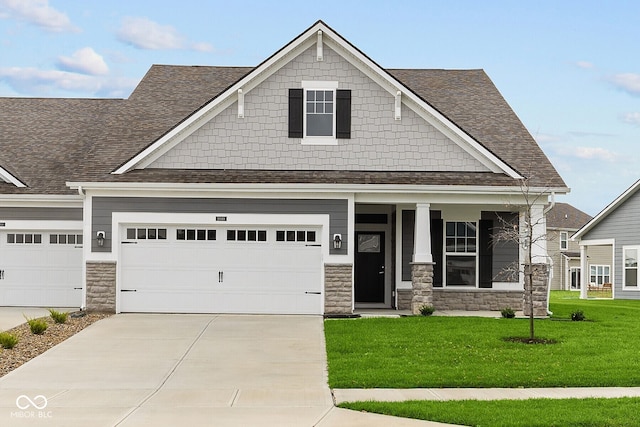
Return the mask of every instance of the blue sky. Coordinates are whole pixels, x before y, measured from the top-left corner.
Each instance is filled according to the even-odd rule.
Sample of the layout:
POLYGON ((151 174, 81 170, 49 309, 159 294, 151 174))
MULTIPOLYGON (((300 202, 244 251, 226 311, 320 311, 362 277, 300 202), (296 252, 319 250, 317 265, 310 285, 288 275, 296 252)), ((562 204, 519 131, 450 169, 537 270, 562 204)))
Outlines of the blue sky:
POLYGON ((320 3, 295 1, 112 0, 107 1, 42 0, 0 0, 0 96, 77 97, 127 97, 152 64, 215 65, 256 66, 320 18, 384 68, 409 68, 484 69, 573 190, 570 194, 559 198, 594 216, 640 177, 640 54, 639 1, 554 0, 470 1, 457 0, 377 1, 326 0, 320 3))

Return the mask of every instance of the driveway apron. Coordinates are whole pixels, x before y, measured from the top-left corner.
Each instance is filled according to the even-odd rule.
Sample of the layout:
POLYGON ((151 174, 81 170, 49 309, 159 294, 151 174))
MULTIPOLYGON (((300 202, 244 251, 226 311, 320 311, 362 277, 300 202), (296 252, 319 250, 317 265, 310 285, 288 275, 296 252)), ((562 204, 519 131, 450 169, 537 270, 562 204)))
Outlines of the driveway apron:
POLYGON ((253 426, 258 425, 313 426, 332 409, 332 397, 327 385, 326 364, 322 318, 318 316, 167 315, 153 314, 123 314, 104 319, 0 379, 0 425, 77 426, 153 426, 176 425, 203 426, 253 426))

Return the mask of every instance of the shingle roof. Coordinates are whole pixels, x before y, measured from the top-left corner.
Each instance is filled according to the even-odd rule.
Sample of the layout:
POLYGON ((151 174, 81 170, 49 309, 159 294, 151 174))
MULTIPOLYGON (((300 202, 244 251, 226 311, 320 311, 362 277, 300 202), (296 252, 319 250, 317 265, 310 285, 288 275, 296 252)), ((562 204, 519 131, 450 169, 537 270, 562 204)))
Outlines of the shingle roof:
POLYGON ((547 228, 554 228, 572 230, 577 230, 591 220, 591 216, 567 203, 556 203, 546 216, 547 228))
MULTIPOLYGON (((437 184, 517 185, 514 180, 500 174, 444 173, 366 173, 242 171, 175 171, 157 170, 133 171, 120 177, 114 177, 109 173, 131 158, 252 70, 248 67, 179 66, 153 65, 128 100, 100 99, 56 99, 0 98, 0 165, 13 172, 28 185, 28 189, 0 186, 1 193, 26 193, 67 194, 71 192, 65 185, 65 181, 226 182, 232 177, 239 182, 330 182, 335 179, 366 183, 373 179, 376 183, 437 184)), ((537 173, 532 184, 555 187, 566 187, 562 179, 490 80, 482 70, 406 70, 394 69, 388 71, 498 157, 524 175, 535 166, 537 173)))

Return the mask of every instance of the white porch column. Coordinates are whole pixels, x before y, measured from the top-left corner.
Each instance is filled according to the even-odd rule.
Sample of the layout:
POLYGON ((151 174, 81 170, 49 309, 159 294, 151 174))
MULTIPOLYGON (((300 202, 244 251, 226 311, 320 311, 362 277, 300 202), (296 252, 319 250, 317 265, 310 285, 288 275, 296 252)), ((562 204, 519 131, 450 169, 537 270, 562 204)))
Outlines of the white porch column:
POLYGON ((534 264, 539 263, 548 264, 548 260, 546 230, 546 219, 543 211, 545 206, 541 205, 533 205, 531 208, 531 219, 533 226, 533 230, 532 242, 536 242, 532 246, 531 250, 532 260, 534 264))
POLYGON ((580 246, 580 298, 583 299, 587 299, 588 281, 589 276, 590 272, 588 271, 587 246, 582 244, 580 246))
POLYGON ((414 238, 414 248, 413 263, 432 263, 433 261, 431 246, 430 219, 430 204, 424 203, 416 203, 414 238))

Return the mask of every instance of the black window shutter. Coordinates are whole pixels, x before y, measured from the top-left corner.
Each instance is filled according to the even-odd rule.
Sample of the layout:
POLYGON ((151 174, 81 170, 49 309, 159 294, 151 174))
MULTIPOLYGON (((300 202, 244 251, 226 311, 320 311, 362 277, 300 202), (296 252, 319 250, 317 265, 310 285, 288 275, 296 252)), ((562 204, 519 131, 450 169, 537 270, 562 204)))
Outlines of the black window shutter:
POLYGON ((443 219, 431 219, 431 246, 432 256, 434 264, 433 269, 433 287, 443 287, 443 219))
POLYGON ((336 139, 350 139, 351 135, 351 90, 336 90, 336 139))
POLYGON ((479 239, 478 243, 479 265, 479 288, 491 288, 493 279, 493 262, 492 237, 491 235, 493 227, 493 220, 479 220, 479 239))
POLYGON ((290 138, 303 138, 303 89, 289 89, 289 113, 288 136, 290 138))

